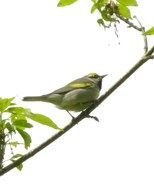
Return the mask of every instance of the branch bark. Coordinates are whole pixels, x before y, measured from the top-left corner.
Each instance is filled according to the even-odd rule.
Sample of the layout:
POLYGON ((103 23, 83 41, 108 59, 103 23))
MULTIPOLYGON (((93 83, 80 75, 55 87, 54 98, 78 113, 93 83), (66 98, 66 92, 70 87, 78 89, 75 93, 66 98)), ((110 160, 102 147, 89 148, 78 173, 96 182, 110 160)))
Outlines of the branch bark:
POLYGON ((68 125, 64 127, 62 131, 60 131, 45 141, 37 147, 21 157, 22 158, 17 159, 14 163, 12 163, 5 167, 0 170, 0 176, 1 176, 8 172, 22 163, 29 159, 36 154, 42 150, 64 134, 73 127, 85 118, 96 108, 107 98, 122 84, 136 71, 145 63, 149 60, 152 59, 154 59, 154 54, 153 56, 154 50, 154 46, 153 46, 131 69, 117 81, 114 85, 110 87, 108 91, 104 93, 104 94, 89 107, 78 116, 74 119, 68 125))

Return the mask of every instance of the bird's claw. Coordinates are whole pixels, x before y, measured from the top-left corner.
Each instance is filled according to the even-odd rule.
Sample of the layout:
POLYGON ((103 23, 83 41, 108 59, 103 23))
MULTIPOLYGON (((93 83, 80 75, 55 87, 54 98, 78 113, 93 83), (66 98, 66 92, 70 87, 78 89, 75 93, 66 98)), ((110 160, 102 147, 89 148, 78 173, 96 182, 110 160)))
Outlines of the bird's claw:
POLYGON ((98 122, 99 122, 99 121, 98 117, 89 115, 88 114, 87 118, 91 118, 98 122))

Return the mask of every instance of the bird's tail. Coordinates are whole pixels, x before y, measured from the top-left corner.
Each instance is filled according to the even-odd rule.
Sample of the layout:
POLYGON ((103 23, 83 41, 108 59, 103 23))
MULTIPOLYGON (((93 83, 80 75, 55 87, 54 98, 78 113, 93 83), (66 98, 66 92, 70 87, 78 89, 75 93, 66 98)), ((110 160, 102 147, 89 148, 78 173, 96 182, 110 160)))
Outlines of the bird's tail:
POLYGON ((23 100, 24 101, 44 101, 44 100, 43 96, 26 96, 28 97, 24 97, 23 100))

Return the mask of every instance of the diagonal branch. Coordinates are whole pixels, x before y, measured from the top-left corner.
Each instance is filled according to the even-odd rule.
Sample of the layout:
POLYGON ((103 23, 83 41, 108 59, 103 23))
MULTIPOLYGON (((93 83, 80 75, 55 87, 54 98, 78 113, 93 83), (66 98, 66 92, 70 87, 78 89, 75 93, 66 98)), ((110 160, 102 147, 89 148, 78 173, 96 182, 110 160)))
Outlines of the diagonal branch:
POLYGON ((57 139, 63 135, 69 130, 85 118, 96 108, 107 98, 122 84, 136 71, 145 63, 149 60, 152 59, 154 59, 154 54, 153 56, 154 50, 154 46, 135 64, 124 76, 123 76, 105 93, 89 107, 73 120, 72 121, 71 123, 64 127, 65 128, 61 131, 60 131, 48 139, 37 147, 21 157, 22 158, 17 159, 14 163, 12 163, 5 167, 0 170, 0 176, 1 176, 8 172, 19 165, 33 156, 42 150, 57 139))

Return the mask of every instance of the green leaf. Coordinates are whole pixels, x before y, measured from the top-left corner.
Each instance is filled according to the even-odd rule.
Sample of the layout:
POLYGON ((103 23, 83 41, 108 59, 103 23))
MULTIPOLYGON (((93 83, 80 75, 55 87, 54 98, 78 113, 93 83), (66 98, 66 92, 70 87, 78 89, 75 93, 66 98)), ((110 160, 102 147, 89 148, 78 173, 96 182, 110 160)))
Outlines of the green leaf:
POLYGON ((101 25, 105 26, 105 24, 103 20, 103 18, 102 20, 101 18, 97 20, 97 22, 101 27, 101 25))
POLYGON ((99 9, 102 9, 104 7, 108 4, 109 0, 97 0, 99 1, 92 0, 93 4, 91 8, 91 12, 92 14, 95 10, 99 9))
POLYGON ((97 8, 96 4, 93 4, 91 8, 91 13, 94 13, 97 8))
POLYGON ((11 113, 11 121, 14 122, 16 120, 26 120, 26 116, 30 113, 32 112, 28 109, 26 109, 22 107, 11 107, 6 110, 4 111, 7 112, 11 113))
POLYGON ((105 8, 102 12, 102 17, 105 21, 110 22, 114 22, 115 20, 116 19, 112 18, 112 16, 108 13, 106 9, 105 8))
POLYGON ((77 1, 79 0, 60 0, 57 6, 60 7, 67 6, 72 4, 76 2, 77 1))
POLYGON ((0 132, 2 129, 2 132, 5 127, 6 120, 1 120, 0 123, 0 132))
MULTIPOLYGON (((36 114, 32 113, 29 109, 26 109, 22 107, 11 107, 6 110, 6 112, 12 113, 11 118, 11 119, 13 123, 17 121, 15 120, 26 120, 26 118, 28 118, 32 119, 32 120, 44 125, 46 125, 55 129, 57 129, 61 130, 51 119, 46 116, 45 116, 41 114, 36 114)), ((30 124, 29 123, 26 127, 26 122, 24 125, 22 122, 22 126, 26 128, 29 128, 33 126, 30 124)))
POLYGON ((14 99, 14 97, 12 98, 6 98, 4 99, 0 98, 0 111, 3 112, 4 112, 5 109, 9 107, 14 99))
POLYGON ((151 27, 151 28, 144 32, 143 34, 146 35, 154 35, 154 27, 151 27))
POLYGON ((15 129, 13 125, 9 122, 8 121, 5 125, 5 128, 7 128, 10 134, 14 132, 15 134, 15 129))
POLYGON ((128 18, 126 19, 131 19, 131 13, 128 7, 124 6, 121 4, 119 4, 118 7, 119 14, 123 17, 128 18))
POLYGON ((33 127, 29 122, 28 124, 27 120, 21 119, 22 120, 19 119, 18 121, 18 119, 14 121, 13 124, 14 125, 16 126, 14 127, 24 130, 26 128, 32 128, 33 127))
POLYGON ((31 112, 30 109, 28 109, 21 107, 12 107, 10 108, 9 108, 5 111, 7 112, 15 114, 18 114, 25 115, 31 112))
POLYGON ((36 113, 32 113, 26 116, 28 117, 32 120, 41 124, 51 127, 55 129, 61 130, 63 129, 61 129, 48 117, 44 115, 36 113))
POLYGON ((32 143, 31 137, 28 133, 18 128, 17 129, 18 133, 20 134, 24 141, 25 149, 28 149, 30 147, 31 141, 32 143))
POLYGON ((23 166, 23 164, 21 164, 15 167, 20 171, 22 170, 23 166))
POLYGON ((23 156, 22 154, 15 154, 17 155, 13 155, 10 160, 12 161, 13 159, 15 161, 19 158, 23 156))
MULTIPOLYGON (((17 154, 11 157, 13 158, 9 159, 14 163, 17 159, 22 157, 24 155, 20 154, 17 154)), ((22 170, 23 166, 23 164, 21 164, 15 167, 20 171, 22 170)))
POLYGON ((138 6, 137 1, 135 0, 118 0, 116 1, 125 6, 138 6))

